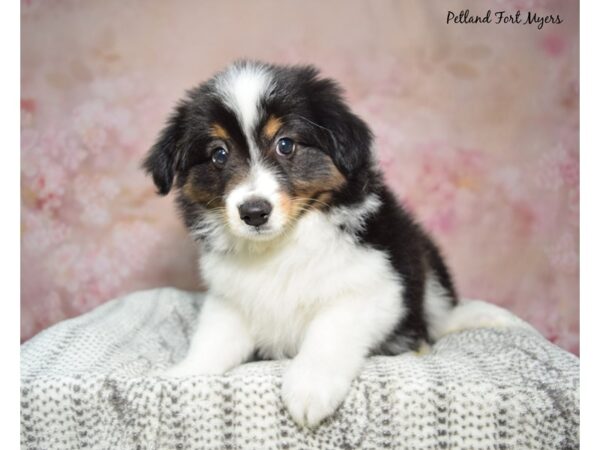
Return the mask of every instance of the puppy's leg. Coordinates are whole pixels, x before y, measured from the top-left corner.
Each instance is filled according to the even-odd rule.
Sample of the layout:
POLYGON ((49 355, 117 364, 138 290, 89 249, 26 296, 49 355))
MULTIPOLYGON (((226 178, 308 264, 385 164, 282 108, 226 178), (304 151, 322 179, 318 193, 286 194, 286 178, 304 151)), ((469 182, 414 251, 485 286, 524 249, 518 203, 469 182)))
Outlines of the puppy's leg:
POLYGON ((371 348, 385 338, 399 318, 401 301, 395 296, 386 300, 371 294, 336 302, 319 311, 308 327, 298 355, 293 360, 284 375, 282 389, 283 399, 292 417, 298 424, 313 427, 334 412, 342 402, 350 389, 353 380, 359 372, 371 348))
POLYGON ((209 296, 206 300, 200 312, 197 328, 191 339, 190 347, 185 358, 166 372, 167 376, 181 377, 199 374, 221 374, 242 363, 250 357, 254 349, 254 342, 243 319, 234 307, 215 297, 209 296))

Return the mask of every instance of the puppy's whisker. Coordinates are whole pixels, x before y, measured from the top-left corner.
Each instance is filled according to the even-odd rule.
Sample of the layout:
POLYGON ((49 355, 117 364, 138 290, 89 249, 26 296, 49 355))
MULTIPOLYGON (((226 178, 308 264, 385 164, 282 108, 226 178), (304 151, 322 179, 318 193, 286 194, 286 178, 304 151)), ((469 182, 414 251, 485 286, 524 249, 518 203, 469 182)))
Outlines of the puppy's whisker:
POLYGON ((222 199, 223 199, 223 196, 219 196, 221 195, 217 196, 212 199, 208 202, 207 201, 206 207, 209 207, 211 203, 217 200, 222 199))
POLYGON ((306 117, 296 113, 291 113, 283 116, 284 118, 287 117, 295 117, 304 121, 319 128, 324 130, 329 133, 332 138, 334 138, 334 133, 328 128, 312 121, 306 117))
POLYGON ((326 203, 316 198, 312 197, 293 197, 292 200, 295 201, 299 201, 318 202, 323 204, 327 204, 326 203))
POLYGON ((296 202, 306 202, 311 204, 316 203, 317 203, 324 206, 324 207, 328 208, 331 206, 330 204, 314 198, 312 198, 296 197, 292 199, 292 201, 296 202))

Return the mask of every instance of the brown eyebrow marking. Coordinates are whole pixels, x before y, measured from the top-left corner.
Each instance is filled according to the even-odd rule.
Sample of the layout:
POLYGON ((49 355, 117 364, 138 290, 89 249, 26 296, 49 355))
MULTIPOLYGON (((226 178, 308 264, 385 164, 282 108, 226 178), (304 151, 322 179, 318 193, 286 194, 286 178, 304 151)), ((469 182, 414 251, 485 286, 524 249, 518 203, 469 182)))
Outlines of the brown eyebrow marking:
POLYGON ((224 140, 227 140, 231 138, 226 130, 226 129, 216 122, 212 124, 211 131, 211 135, 216 138, 224 140))
POLYGON ((279 130, 282 125, 281 119, 277 117, 271 115, 265 124, 263 128, 263 133, 267 138, 272 139, 279 130))

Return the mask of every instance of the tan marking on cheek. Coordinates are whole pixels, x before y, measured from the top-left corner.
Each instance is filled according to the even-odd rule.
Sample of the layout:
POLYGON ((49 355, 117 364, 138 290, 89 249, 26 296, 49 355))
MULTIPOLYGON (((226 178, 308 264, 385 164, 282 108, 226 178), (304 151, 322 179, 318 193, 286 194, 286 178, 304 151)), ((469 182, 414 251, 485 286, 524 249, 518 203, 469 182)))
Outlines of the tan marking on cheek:
POLYGON ((192 180, 188 179, 184 185, 182 189, 183 194, 187 199, 197 203, 205 204, 207 207, 214 208, 223 206, 222 198, 214 193, 202 190, 195 186, 192 180))
POLYGON ((263 128, 263 133, 268 139, 272 139, 280 129, 282 125, 282 123, 280 119, 274 116, 270 116, 263 128))
POLYGON ((346 182, 344 177, 335 166, 333 162, 329 162, 329 175, 316 179, 307 181, 305 180, 299 180, 294 183, 295 191, 298 197, 309 198, 314 198, 319 201, 313 206, 316 207, 322 207, 326 206, 319 202, 326 202, 331 199, 331 192, 343 186, 346 182))
POLYGON ((282 213, 287 217, 288 221, 291 216, 292 218, 292 210, 294 206, 294 203, 291 197, 286 193, 280 193, 278 197, 279 197, 279 202, 282 213))
POLYGON ((300 216, 302 212, 306 210, 308 203, 308 199, 300 199, 291 197, 286 193, 279 193, 279 205, 283 214, 286 218, 286 224, 294 220, 300 216))
POLYGON ((324 208, 324 206, 329 204, 332 199, 333 196, 331 192, 323 192, 317 196, 316 199, 318 201, 316 207, 319 207, 324 208))
POLYGON ((225 140, 231 139, 227 131, 221 125, 217 123, 213 123, 211 129, 211 135, 215 138, 225 140))
POLYGON ((323 191, 328 190, 335 190, 341 187, 346 183, 346 179, 332 163, 331 168, 330 174, 326 177, 319 180, 315 185, 316 188, 323 191))
POLYGON ((295 195, 291 196, 285 193, 279 193, 280 201, 279 202, 282 212, 286 217, 287 221, 295 220, 308 210, 314 209, 323 210, 329 206, 333 196, 333 192, 343 186, 346 182, 345 178, 329 158, 327 164, 329 170, 327 174, 317 179, 309 180, 297 180, 293 183, 295 195))

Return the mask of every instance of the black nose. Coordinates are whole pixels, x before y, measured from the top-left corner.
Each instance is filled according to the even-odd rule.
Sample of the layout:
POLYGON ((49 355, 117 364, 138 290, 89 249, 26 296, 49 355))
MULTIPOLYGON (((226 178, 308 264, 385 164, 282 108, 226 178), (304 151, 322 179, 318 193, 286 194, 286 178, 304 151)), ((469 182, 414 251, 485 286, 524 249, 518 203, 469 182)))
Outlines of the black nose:
POLYGON ((267 222, 272 209, 271 203, 263 199, 251 199, 239 206, 239 210, 240 218, 247 224, 251 226, 260 226, 267 222))

